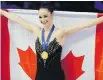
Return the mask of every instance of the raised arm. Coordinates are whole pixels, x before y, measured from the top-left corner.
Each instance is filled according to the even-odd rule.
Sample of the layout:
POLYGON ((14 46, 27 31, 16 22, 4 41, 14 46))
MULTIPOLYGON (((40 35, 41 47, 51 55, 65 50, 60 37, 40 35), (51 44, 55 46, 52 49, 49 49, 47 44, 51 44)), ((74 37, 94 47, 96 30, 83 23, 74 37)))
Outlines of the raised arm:
POLYGON ((41 28, 37 25, 36 24, 32 24, 23 19, 19 16, 14 13, 10 13, 3 10, 0 10, 0 14, 4 15, 4 16, 13 21, 19 24, 25 28, 29 31, 37 35, 37 37, 39 33, 41 28))
POLYGON ((75 25, 75 27, 68 28, 64 28, 63 30, 65 33, 64 32, 65 36, 66 36, 70 35, 79 31, 86 28, 92 27, 97 24, 102 23, 103 23, 103 16, 101 17, 94 19, 96 20, 89 21, 86 23, 82 23, 78 25, 75 25))

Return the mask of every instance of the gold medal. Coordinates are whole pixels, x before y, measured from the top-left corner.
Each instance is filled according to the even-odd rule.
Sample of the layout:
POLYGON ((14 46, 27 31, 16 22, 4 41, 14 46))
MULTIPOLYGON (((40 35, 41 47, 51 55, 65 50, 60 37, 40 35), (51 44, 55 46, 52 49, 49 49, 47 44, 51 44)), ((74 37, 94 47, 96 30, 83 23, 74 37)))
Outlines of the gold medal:
POLYGON ((47 59, 48 57, 48 53, 45 51, 44 50, 41 54, 41 56, 43 59, 47 59))

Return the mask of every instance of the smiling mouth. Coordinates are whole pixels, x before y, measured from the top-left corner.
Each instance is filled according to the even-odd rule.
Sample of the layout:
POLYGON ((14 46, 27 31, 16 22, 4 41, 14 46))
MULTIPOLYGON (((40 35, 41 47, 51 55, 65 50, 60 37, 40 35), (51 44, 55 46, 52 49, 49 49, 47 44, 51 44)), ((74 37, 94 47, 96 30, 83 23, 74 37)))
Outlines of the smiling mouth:
POLYGON ((46 24, 48 21, 44 22, 42 22, 42 24, 46 24))

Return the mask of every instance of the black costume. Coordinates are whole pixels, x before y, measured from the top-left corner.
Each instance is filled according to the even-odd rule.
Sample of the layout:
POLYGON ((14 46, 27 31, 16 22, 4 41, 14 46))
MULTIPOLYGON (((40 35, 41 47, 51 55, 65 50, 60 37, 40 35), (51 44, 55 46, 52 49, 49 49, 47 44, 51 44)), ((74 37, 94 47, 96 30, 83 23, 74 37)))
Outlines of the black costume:
POLYGON ((35 47, 37 55, 37 70, 36 79, 34 80, 65 80, 64 73, 62 70, 61 65, 60 59, 61 61, 60 57, 61 59, 62 46, 56 41, 56 37, 53 41, 51 41, 47 47, 47 51, 49 56, 44 64, 44 60, 41 58, 41 54, 43 51, 43 49, 41 44, 39 40, 39 39, 38 37, 35 43, 35 47))

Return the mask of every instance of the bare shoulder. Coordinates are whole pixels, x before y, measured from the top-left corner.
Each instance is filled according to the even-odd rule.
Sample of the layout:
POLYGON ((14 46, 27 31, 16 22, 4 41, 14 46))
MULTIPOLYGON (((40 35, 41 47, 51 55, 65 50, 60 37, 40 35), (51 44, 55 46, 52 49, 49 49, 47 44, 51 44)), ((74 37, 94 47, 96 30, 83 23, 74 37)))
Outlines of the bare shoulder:
POLYGON ((55 31, 57 34, 63 34, 65 32, 65 28, 56 28, 55 31))
POLYGON ((65 36, 64 38, 65 35, 63 29, 64 28, 56 28, 55 31, 55 35, 54 33, 56 40, 57 38, 57 42, 62 46, 64 45, 65 36))
POLYGON ((61 38, 64 36, 64 32, 63 28, 56 28, 55 31, 54 35, 56 36, 54 37, 61 38))
POLYGON ((55 32, 59 32, 63 31, 62 28, 55 28, 55 32))
POLYGON ((32 25, 32 28, 33 34, 37 36, 38 38, 40 36, 41 28, 40 26, 36 25, 32 25))

